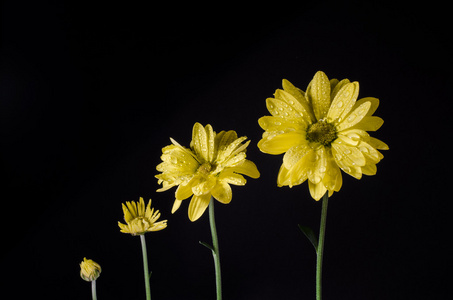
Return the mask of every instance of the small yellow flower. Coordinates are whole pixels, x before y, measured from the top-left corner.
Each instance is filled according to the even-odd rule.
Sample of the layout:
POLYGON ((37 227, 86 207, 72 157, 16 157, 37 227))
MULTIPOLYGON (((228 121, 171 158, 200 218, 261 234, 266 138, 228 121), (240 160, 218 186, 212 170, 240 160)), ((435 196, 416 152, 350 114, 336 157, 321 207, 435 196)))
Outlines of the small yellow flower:
POLYGON ((232 191, 229 184, 238 185, 245 185, 246 180, 241 174, 257 179, 260 174, 255 164, 246 159, 246 149, 250 142, 241 143, 248 138, 244 137, 238 138, 236 131, 222 131, 216 134, 210 124, 204 126, 196 122, 193 128, 190 149, 184 147, 171 138, 172 145, 167 146, 162 149, 162 162, 155 168, 163 174, 156 175, 158 183, 164 186, 156 191, 164 191, 176 186, 175 201, 172 210, 173 214, 180 206, 182 201, 192 196, 188 210, 189 220, 194 221, 201 217, 209 204, 211 196, 222 203, 227 204, 232 200, 232 191))
POLYGON ((159 218, 160 214, 158 210, 154 211, 154 208, 151 208, 151 199, 148 203, 145 210, 145 205, 144 201, 141 196, 139 202, 126 202, 126 204, 122 204, 123 211, 124 215, 124 219, 127 224, 123 224, 118 221, 118 224, 121 229, 120 231, 124 233, 128 233, 132 235, 142 235, 148 232, 155 231, 159 231, 167 227, 167 220, 156 222, 159 218))
POLYGON ((285 153, 277 181, 278 186, 292 186, 301 184, 308 179, 309 189, 312 197, 317 201, 328 191, 330 196, 342 187, 342 177, 340 169, 357 179, 361 179, 362 175, 376 175, 376 164, 384 157, 377 149, 388 150, 388 146, 381 141, 370 136, 366 131, 377 131, 383 123, 382 119, 373 115, 379 104, 379 100, 372 97, 363 98, 357 101, 359 90, 359 83, 344 79, 340 81, 336 79, 329 80, 324 72, 318 71, 304 92, 293 85, 287 80, 283 79, 283 90, 277 89, 273 97, 266 100, 267 108, 272 116, 265 116, 259 119, 259 124, 265 131, 258 145, 262 152, 275 155, 285 153))
POLYGON ((95 280, 99 277, 101 272, 101 268, 99 264, 90 259, 88 259, 84 258, 82 262, 80 264, 80 275, 83 280, 90 282, 95 280))

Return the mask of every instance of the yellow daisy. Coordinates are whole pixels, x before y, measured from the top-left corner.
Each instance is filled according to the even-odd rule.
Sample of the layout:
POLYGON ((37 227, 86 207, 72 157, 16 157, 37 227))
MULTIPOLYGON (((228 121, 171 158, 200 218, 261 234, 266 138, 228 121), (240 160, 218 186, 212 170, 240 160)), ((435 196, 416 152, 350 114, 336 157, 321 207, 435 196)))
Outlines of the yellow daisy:
POLYGON ((278 186, 292 186, 301 184, 308 179, 310 194, 317 201, 328 191, 330 196, 335 192, 339 191, 342 185, 342 177, 340 169, 357 179, 361 179, 362 175, 376 175, 376 164, 384 157, 378 150, 388 150, 388 146, 383 142, 370 136, 366 131, 376 131, 383 125, 383 119, 373 115, 379 104, 379 99, 371 97, 363 98, 357 101, 359 90, 359 83, 344 79, 340 81, 336 79, 329 80, 324 72, 318 71, 309 84, 305 93, 286 80, 283 80, 283 90, 277 89, 273 97, 266 100, 267 108, 272 116, 265 116, 259 119, 259 124, 265 131, 257 146, 262 152, 270 154, 284 154, 283 163, 279 171, 277 182, 278 186))
POLYGON ((164 191, 176 186, 175 201, 172 210, 173 214, 180 206, 182 201, 192 196, 189 206, 188 214, 191 221, 198 220, 209 205, 211 196, 220 202, 226 204, 230 203, 232 196, 232 191, 229 184, 238 185, 245 185, 246 180, 241 174, 257 179, 260 175, 255 164, 246 159, 246 149, 250 141, 243 143, 247 138, 243 137, 238 138, 236 131, 221 131, 217 135, 209 124, 204 127, 199 123, 195 123, 192 133, 192 140, 190 144, 190 149, 182 146, 170 137, 172 144, 162 149, 162 162, 156 168, 161 174, 155 176, 162 185, 158 192, 164 191))
POLYGON ((90 259, 88 259, 84 258, 82 262, 80 264, 80 275, 83 280, 88 281, 90 282, 95 280, 99 277, 101 272, 101 268, 99 264, 90 259))
POLYGON ((155 231, 159 231, 167 227, 167 220, 157 222, 160 216, 159 210, 154 211, 154 208, 151 208, 151 199, 148 203, 145 210, 145 205, 144 201, 141 196, 139 202, 126 202, 126 204, 122 204, 123 211, 126 224, 118 223, 121 232, 126 233, 133 235, 142 235, 148 232, 155 231))

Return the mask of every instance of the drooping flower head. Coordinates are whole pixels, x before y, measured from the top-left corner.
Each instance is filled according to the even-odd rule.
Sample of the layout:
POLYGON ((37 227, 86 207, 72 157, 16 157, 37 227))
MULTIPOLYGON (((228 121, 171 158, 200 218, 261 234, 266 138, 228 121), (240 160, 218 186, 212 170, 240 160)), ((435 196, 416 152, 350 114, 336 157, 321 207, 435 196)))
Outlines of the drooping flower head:
POLYGON ((381 127, 383 123, 382 119, 373 115, 379 104, 379 99, 371 97, 363 98, 357 101, 359 90, 359 83, 344 79, 340 81, 336 79, 329 80, 324 72, 318 71, 308 86, 306 92, 297 88, 287 80, 283 80, 283 90, 277 89, 273 98, 268 98, 266 102, 268 110, 272 116, 265 116, 259 119, 259 124, 265 131, 257 146, 262 152, 270 154, 284 154, 283 163, 279 171, 277 182, 278 186, 291 186, 298 185, 307 180, 311 196, 317 201, 328 191, 330 196, 342 187, 342 175, 340 169, 359 180, 363 175, 376 175, 376 164, 384 157, 378 150, 388 150, 388 146, 381 141, 370 136, 366 131, 375 131, 381 127))
POLYGON ((102 270, 99 264, 90 259, 88 259, 84 258, 82 262, 80 264, 80 275, 83 280, 90 282, 95 280, 99 277, 102 270))
POLYGON ((126 233, 133 235, 141 235, 153 231, 159 231, 167 227, 167 220, 164 220, 157 222, 160 216, 160 212, 151 207, 151 198, 149 201, 145 210, 145 205, 144 201, 141 196, 139 202, 126 202, 126 204, 122 204, 122 207, 126 224, 118 223, 121 232, 126 233))
POLYGON ((232 191, 229 184, 238 185, 245 185, 246 180, 241 174, 257 179, 260 175, 254 163, 246 159, 246 149, 250 141, 243 143, 247 138, 243 137, 238 138, 236 131, 222 131, 216 134, 210 124, 204 126, 196 122, 192 131, 192 140, 189 148, 184 147, 171 138, 172 144, 163 148, 161 158, 163 162, 158 165, 156 170, 163 173, 155 175, 162 187, 156 191, 165 191, 173 187, 178 186, 175 193, 175 200, 172 210, 173 214, 180 206, 182 201, 192 196, 189 206, 188 214, 191 221, 198 220, 209 205, 211 196, 220 202, 225 204, 230 203, 232 196, 232 191))

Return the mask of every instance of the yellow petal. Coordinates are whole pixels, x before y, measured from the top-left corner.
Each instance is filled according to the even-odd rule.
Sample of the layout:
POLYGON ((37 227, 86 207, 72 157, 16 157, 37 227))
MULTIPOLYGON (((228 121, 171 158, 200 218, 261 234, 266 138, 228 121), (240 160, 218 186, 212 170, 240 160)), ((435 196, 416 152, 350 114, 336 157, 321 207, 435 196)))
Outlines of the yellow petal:
POLYGON ((308 143, 303 144, 294 146, 290 148, 285 154, 283 158, 283 163, 287 169, 290 169, 306 155, 312 150, 308 143))
MULTIPOLYGON (((333 99, 331 105, 327 114, 327 118, 329 122, 333 122, 337 120, 341 122, 352 109, 357 99, 359 90, 359 85, 357 81, 352 83, 347 83, 342 86, 333 99)), ((337 86, 339 86, 341 82, 337 86)))
POLYGON ((226 182, 230 184, 242 186, 246 184, 246 180, 242 175, 235 173, 236 171, 235 172, 236 167, 234 168, 228 168, 221 172, 219 176, 218 177, 219 180, 226 182))
POLYGON ((317 120, 323 119, 328 113, 331 102, 331 98, 330 82, 328 78, 324 72, 318 71, 313 78, 309 85, 307 89, 307 94, 309 102, 312 104, 314 114, 317 120))
POLYGON ((310 148, 289 170, 288 172, 290 177, 289 180, 292 186, 293 185, 298 185, 304 182, 308 177, 308 171, 312 167, 313 163, 313 161, 314 151, 310 148))
POLYGON ((267 131, 280 131, 284 130, 293 129, 297 131, 301 131, 306 129, 309 123, 307 123, 302 119, 290 119, 281 117, 265 116, 259 119, 258 122, 261 128, 267 131))
POLYGON ((273 154, 280 154, 285 152, 292 147, 297 145, 306 143, 306 137, 300 132, 296 132, 294 131, 292 132, 283 133, 279 134, 279 132, 271 133, 265 138, 261 139, 258 144, 259 149, 264 153, 273 154))
POLYGON ((155 213, 154 210, 155 209, 151 207, 151 201, 152 203, 151 199, 150 199, 146 207, 144 217, 145 215, 145 218, 151 219, 154 217, 152 216, 159 213, 159 212, 157 209, 155 213))
POLYGON ((164 221, 161 221, 154 223, 153 224, 149 230, 147 231, 159 231, 165 229, 167 226, 167 220, 162 220, 164 221))
POLYGON ((138 198, 140 199, 138 204, 137 207, 137 215, 141 217, 145 216, 145 205, 144 201, 142 197, 138 198))
POLYGON ((222 203, 226 204, 230 203, 230 202, 232 198, 232 192, 231 188, 227 182, 222 181, 218 181, 216 185, 212 190, 212 196, 217 200, 222 203))
POLYGON ((302 118, 305 122, 310 123, 315 121, 313 113, 311 108, 308 102, 302 94, 299 94, 299 100, 287 91, 278 89, 274 94, 275 98, 274 104, 278 110, 278 116, 292 118, 302 118), (283 100, 281 102, 277 100, 283 100))
POLYGON ((255 164, 251 161, 246 159, 241 164, 232 168, 232 171, 248 176, 252 178, 256 179, 260 177, 260 173, 257 168, 255 164))
POLYGON ((118 224, 119 228, 120 226, 120 231, 124 233, 130 233, 129 230, 129 229, 128 225, 120 223, 119 221, 118 224))
POLYGON ((177 198, 174 202, 173 206, 172 207, 172 211, 171 209, 172 214, 176 212, 179 208, 182 202, 182 200, 177 200, 177 198))
POLYGON ((331 99, 335 98, 332 95, 335 88, 338 85, 339 81, 339 80, 335 78, 331 79, 330 78, 331 94, 331 99))
POLYGON ((361 167, 365 165, 366 161, 364 156, 362 152, 356 147, 349 146, 342 143, 340 144, 337 139, 332 145, 332 153, 335 160, 340 167, 350 166, 348 167, 357 166, 361 167))
POLYGON ((336 96, 342 87, 351 82, 347 79, 344 79, 338 82, 333 86, 332 81, 331 82, 331 99, 335 99, 336 96))
POLYGON ((300 102, 306 102, 307 107, 309 107, 309 104, 305 97, 305 92, 304 92, 300 89, 294 86, 291 82, 286 79, 283 79, 282 82, 282 86, 285 91, 289 93, 294 97, 300 102))
MULTIPOLYGON (((250 141, 245 142, 247 143, 242 144, 240 144, 248 138, 244 136, 231 141, 229 144, 220 144, 219 147, 217 155, 217 162, 223 162, 228 160, 232 158, 237 154, 242 151, 244 151, 250 142, 250 141)), ((225 141, 221 141, 222 143, 225 141)))
POLYGON ((365 116, 361 121, 352 127, 350 128, 355 129, 359 129, 367 131, 376 131, 383 125, 384 121, 382 118, 375 116, 365 116))
POLYGON ((360 142, 357 148, 360 150, 366 159, 366 165, 370 164, 374 164, 378 163, 381 159, 381 158, 378 151, 376 149, 366 142, 362 142, 364 141, 360 142))
POLYGON ((325 186, 320 182, 316 184, 315 184, 310 181, 309 182, 309 190, 311 195, 314 200, 318 201, 323 197, 327 190, 325 186))
POLYGON ((329 154, 328 152, 327 157, 327 169, 324 176, 323 181, 323 183, 329 191, 339 191, 341 187, 342 183, 342 177, 341 172, 338 166, 333 158, 331 153, 329 154))
POLYGON ((209 158, 208 155, 209 151, 208 144, 208 135, 204 127, 199 123, 195 123, 193 128, 192 135, 191 147, 194 151, 197 157, 201 158, 205 161, 202 162, 209 162, 209 158))
POLYGON ((389 146, 385 143, 375 138, 371 137, 370 136, 370 140, 368 142, 370 145, 377 149, 382 150, 389 150, 389 146))
POLYGON ((337 130, 340 131, 344 130, 353 126, 360 122, 365 116, 369 110, 371 106, 371 102, 365 102, 355 109, 343 120, 337 126, 337 130))
POLYGON ((179 185, 175 193, 175 198, 178 200, 182 200, 186 199, 191 196, 192 196, 193 192, 192 191, 192 186, 189 181, 186 185, 182 184, 179 185))
POLYGON ((377 109, 379 105, 379 99, 378 99, 374 97, 367 97, 357 100, 357 101, 352 109, 353 110, 360 106, 361 105, 366 102, 370 102, 371 104, 370 108, 366 115, 367 116, 372 116, 377 109))
POLYGON ((206 209, 209 205, 211 194, 207 194, 199 196, 194 195, 191 200, 189 206, 188 213, 189 219, 193 222, 200 218, 206 209))
POLYGON ((377 168, 375 164, 367 164, 367 165, 361 168, 362 169, 362 173, 369 176, 374 175, 377 173, 377 168))
POLYGON ((309 171, 308 172, 308 180, 314 184, 317 184, 322 181, 325 175, 325 173, 327 169, 327 160, 326 151, 324 147, 320 147, 315 151, 313 152, 313 156, 312 158, 313 162, 311 167, 309 171))
POLYGON ((235 131, 231 130, 226 132, 224 131, 219 132, 216 136, 215 139, 216 149, 217 147, 219 152, 220 152, 225 150, 233 141, 237 140, 237 134, 235 131))
MULTIPOLYGON (((295 119, 300 118, 306 118, 303 112, 297 109, 290 105, 285 101, 281 99, 275 98, 266 98, 266 105, 269 112, 275 117, 291 118, 295 119)), ((282 93, 286 95, 284 96, 293 98, 292 103, 299 103, 290 94, 285 92, 281 90, 277 90, 275 95, 281 97, 282 97, 282 93)))
POLYGON ((279 170, 278 176, 277 179, 277 184, 279 187, 284 186, 288 186, 292 187, 292 186, 289 179, 290 179, 288 170, 289 169, 285 168, 284 164, 282 164, 279 170))

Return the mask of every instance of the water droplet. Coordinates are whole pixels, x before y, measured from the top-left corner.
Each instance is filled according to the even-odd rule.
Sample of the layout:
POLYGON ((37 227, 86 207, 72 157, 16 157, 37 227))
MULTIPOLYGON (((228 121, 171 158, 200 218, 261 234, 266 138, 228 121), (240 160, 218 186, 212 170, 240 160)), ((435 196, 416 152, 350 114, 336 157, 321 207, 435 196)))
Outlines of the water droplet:
POLYGON ((326 172, 326 168, 323 166, 322 165, 319 169, 319 172, 323 173, 326 172))
POLYGON ((353 114, 351 115, 347 118, 347 120, 348 122, 352 122, 356 119, 357 115, 353 114))
POLYGON ((281 122, 275 122, 274 124, 278 126, 281 125, 281 122))
POLYGON ((338 107, 336 108, 339 108, 343 107, 344 104, 343 101, 339 101, 336 106, 338 107))
POLYGON ((359 150, 364 153, 369 153, 369 151, 367 147, 363 146, 359 147, 359 150))
POLYGON ((345 149, 344 152, 346 155, 351 154, 351 150, 347 149, 345 149))

